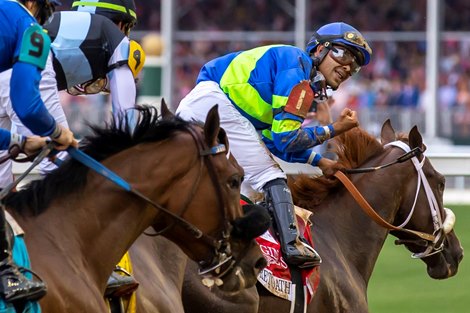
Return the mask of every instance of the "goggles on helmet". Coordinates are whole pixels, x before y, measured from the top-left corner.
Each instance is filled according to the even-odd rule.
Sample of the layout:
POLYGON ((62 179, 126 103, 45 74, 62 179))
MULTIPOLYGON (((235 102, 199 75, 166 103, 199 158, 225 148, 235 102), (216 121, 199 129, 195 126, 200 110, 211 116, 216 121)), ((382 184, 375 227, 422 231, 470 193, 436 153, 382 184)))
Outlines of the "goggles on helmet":
POLYGON ((329 53, 332 58, 337 62, 342 65, 346 65, 350 66, 351 72, 353 74, 359 72, 361 68, 358 63, 355 56, 354 55, 351 51, 344 47, 337 45, 333 45, 330 49, 329 53))
POLYGON ((67 89, 67 92, 71 95, 76 96, 81 95, 85 95, 96 94, 102 92, 109 93, 109 89, 107 88, 108 82, 107 78, 100 78, 93 81, 89 81, 85 83, 76 85, 67 89))

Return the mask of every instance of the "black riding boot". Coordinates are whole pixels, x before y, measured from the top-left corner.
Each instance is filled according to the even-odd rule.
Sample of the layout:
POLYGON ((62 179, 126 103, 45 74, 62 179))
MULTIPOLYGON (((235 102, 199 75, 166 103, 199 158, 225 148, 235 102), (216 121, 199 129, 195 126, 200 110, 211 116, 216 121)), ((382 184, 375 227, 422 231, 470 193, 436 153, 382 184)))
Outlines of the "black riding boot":
POLYGON ((6 231, 6 225, 5 214, 2 207, 0 210, 0 295, 8 302, 27 300, 33 301, 42 298, 46 293, 46 287, 44 283, 29 280, 20 272, 18 268, 13 262, 10 243, 6 231))
POLYGON ((289 264, 301 267, 311 267, 321 264, 321 259, 317 252, 312 248, 298 231, 294 208, 290 190, 287 185, 285 179, 276 179, 267 183, 263 188, 265 192, 269 209, 272 211, 279 236, 281 247, 285 261, 289 264))
POLYGON ((138 288, 139 284, 129 272, 117 265, 108 280, 107 286, 105 292, 105 297, 121 297, 125 296, 130 295, 138 288))

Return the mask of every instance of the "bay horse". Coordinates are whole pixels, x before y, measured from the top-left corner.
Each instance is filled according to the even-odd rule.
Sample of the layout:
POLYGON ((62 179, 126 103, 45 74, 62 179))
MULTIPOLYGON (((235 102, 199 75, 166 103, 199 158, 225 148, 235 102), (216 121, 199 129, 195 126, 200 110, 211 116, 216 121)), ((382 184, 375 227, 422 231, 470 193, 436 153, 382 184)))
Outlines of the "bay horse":
POLYGON ((8 195, 4 202, 8 210, 24 231, 33 270, 48 284, 48 293, 40 302, 43 312, 107 312, 107 306, 103 296, 108 278, 118 262, 139 235, 150 225, 156 226, 163 235, 176 243, 192 259, 199 262, 202 271, 209 277, 215 277, 234 289, 243 287, 239 279, 256 281, 256 277, 240 277, 230 265, 235 260, 249 264, 254 267, 260 262, 261 254, 250 259, 244 258, 246 245, 239 243, 234 246, 230 235, 234 222, 242 220, 242 211, 239 204, 239 194, 243 171, 233 158, 229 156, 228 140, 220 127, 217 106, 208 113, 204 126, 175 117, 161 119, 154 107, 138 107, 139 121, 133 130, 125 121, 124 115, 118 123, 113 122, 105 127, 92 127, 94 135, 84 138, 82 150, 128 182, 134 193, 125 191, 112 182, 73 159, 67 160, 57 169, 40 180, 34 181, 24 189, 8 195))
MULTIPOLYGON (((181 292, 185 275, 185 270, 188 258, 179 247, 165 238, 142 235, 134 242, 129 251, 132 262, 135 277, 142 287, 136 290, 136 312, 159 313, 165 312, 172 313, 184 313, 183 305, 181 299, 181 292)), ((240 227, 240 219, 234 222, 233 238, 232 243, 234 247, 238 247, 245 249, 245 259, 258 259, 260 254, 260 249, 256 242, 253 238, 259 236, 266 231, 270 224, 269 216, 265 208, 255 205, 247 205, 243 207, 245 216, 243 221, 250 224, 240 227)), ((223 290, 227 294, 243 294, 244 290, 255 286, 256 278, 266 262, 262 262, 263 266, 249 267, 241 261, 233 266, 243 277, 254 277, 254 280, 244 279, 244 287, 237 290, 224 288, 225 284, 217 286, 217 290, 223 290)), ((197 273, 197 281, 201 282, 203 278, 197 273)), ((196 287, 207 289, 206 285, 200 284, 196 287)))
MULTIPOLYGON (((308 313, 368 313, 367 286, 379 254, 389 230, 379 225, 363 212, 360 207, 338 180, 329 180, 323 177, 316 179, 303 175, 291 179, 289 183, 296 205, 314 212, 312 219, 315 247, 322 257, 323 261, 320 267, 320 283, 311 303, 305 308, 308 313)), ((351 180, 364 197, 382 218, 389 223, 435 236, 433 241, 424 240, 404 231, 390 231, 394 236, 412 252, 415 258, 419 258, 426 264, 428 275, 434 279, 446 279, 456 274, 464 252, 452 227, 453 212, 443 207, 444 178, 421 153, 410 159, 372 172, 350 175, 351 180)), ((394 162, 408 150, 419 149, 424 152, 426 148, 415 125, 408 134, 396 134, 389 120, 382 125, 381 142, 360 128, 353 129, 333 139, 333 151, 338 155, 339 161, 345 168, 374 167, 394 162)), ((231 312, 246 313, 291 312, 291 303, 270 294, 260 284, 237 295, 195 287, 200 285, 194 273, 195 265, 189 261, 182 296, 185 313, 227 313, 231 312)))

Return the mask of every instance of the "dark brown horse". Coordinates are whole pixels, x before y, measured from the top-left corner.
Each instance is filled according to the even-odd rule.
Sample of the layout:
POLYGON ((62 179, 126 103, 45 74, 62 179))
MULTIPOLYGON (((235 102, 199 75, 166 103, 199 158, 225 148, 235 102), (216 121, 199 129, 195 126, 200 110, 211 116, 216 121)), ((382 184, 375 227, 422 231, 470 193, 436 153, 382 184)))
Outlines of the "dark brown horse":
MULTIPOLYGON (((313 235, 316 247, 322 257, 320 286, 306 311, 312 313, 336 313, 340 312, 359 313, 368 313, 367 286, 379 254, 388 233, 387 229, 379 225, 366 215, 339 181, 322 178, 313 179, 303 175, 289 182, 296 204, 313 212, 313 235)), ((414 158, 373 172, 350 175, 353 183, 371 205, 387 222, 414 230, 436 235, 434 240, 428 241, 402 231, 392 231, 394 236, 427 265, 427 273, 433 279, 444 279, 455 275, 463 255, 463 250, 452 228, 453 213, 443 208, 444 177, 434 169, 431 163, 422 153, 414 158)), ((382 127, 381 143, 358 127, 334 139, 335 151, 345 168, 375 167, 392 162, 404 154, 404 150, 425 149, 421 135, 415 126, 407 136, 396 134, 388 120, 382 127)), ((183 300, 186 313, 223 312, 252 313, 291 312, 290 302, 271 295, 262 287, 245 290, 241 295, 226 294, 218 290, 216 296, 207 289, 201 288, 194 273, 194 264, 189 261, 186 280, 183 289, 183 300)))
MULTIPOLYGON (((181 292, 185 274, 185 270, 188 259, 177 246, 164 238, 143 235, 138 238, 129 251, 134 270, 134 275, 142 287, 137 290, 137 312, 156 312, 184 313, 181 297, 181 292), (156 293, 155 290, 162 290, 156 293)), ((245 205, 244 210, 245 218, 234 222, 232 246, 237 250, 243 249, 245 251, 244 258, 251 260, 259 259, 260 249, 253 237, 257 237, 266 231, 270 224, 268 212, 262 207, 255 205, 245 205)), ((233 270, 243 278, 245 288, 255 287, 256 278, 265 263, 263 258, 262 266, 253 266, 246 262, 236 262, 233 270), (255 280, 246 279, 254 276, 255 280)), ((229 290, 222 285, 216 290, 224 290, 225 294, 231 294, 235 295, 244 294, 249 298, 250 294, 243 293, 245 289, 229 290)), ((201 282, 204 278, 202 278, 196 269, 195 278, 199 284, 195 287, 207 289, 201 282)))
POLYGON ((224 133, 219 127, 219 119, 216 107, 211 110, 203 127, 174 117, 159 119, 154 108, 145 107, 137 110, 140 117, 136 128, 131 130, 122 120, 117 127, 114 122, 108 128, 94 128, 94 135, 85 139, 83 150, 127 181, 136 193, 130 193, 74 160, 69 160, 42 180, 35 181, 25 189, 10 195, 5 201, 8 209, 24 230, 33 269, 48 283, 48 294, 40 301, 44 312, 107 312, 107 307, 103 296, 107 281, 114 267, 136 239, 148 226, 153 225, 166 237, 176 242, 191 259, 198 261, 207 276, 226 274, 220 278, 228 289, 236 290, 245 286, 239 280, 256 281, 255 277, 242 277, 232 269, 233 261, 244 262, 254 267, 259 265, 261 256, 240 260, 245 256, 246 244, 231 245, 232 222, 239 221, 243 214, 239 204, 240 185, 243 172, 236 162, 226 154, 228 143, 224 133))

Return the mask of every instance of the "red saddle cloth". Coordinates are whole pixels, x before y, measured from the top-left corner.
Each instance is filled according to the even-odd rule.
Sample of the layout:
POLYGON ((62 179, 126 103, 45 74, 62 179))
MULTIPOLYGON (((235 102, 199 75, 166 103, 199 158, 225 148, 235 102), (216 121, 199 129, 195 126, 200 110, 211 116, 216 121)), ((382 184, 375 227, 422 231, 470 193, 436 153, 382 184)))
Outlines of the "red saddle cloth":
MULTIPOLYGON (((268 290, 273 294, 281 298, 291 301, 295 301, 295 285, 292 281, 290 271, 288 266, 283 259, 280 247, 280 243, 271 229, 256 239, 268 264, 261 272, 258 277, 258 281, 268 290)), ((311 268, 299 269, 301 272, 304 293, 307 304, 311 301, 320 281, 320 275, 319 266, 311 268)), ((304 236, 312 247, 314 247, 311 231, 311 223, 308 218, 312 213, 306 210, 296 207, 296 213, 299 230, 304 236)))

